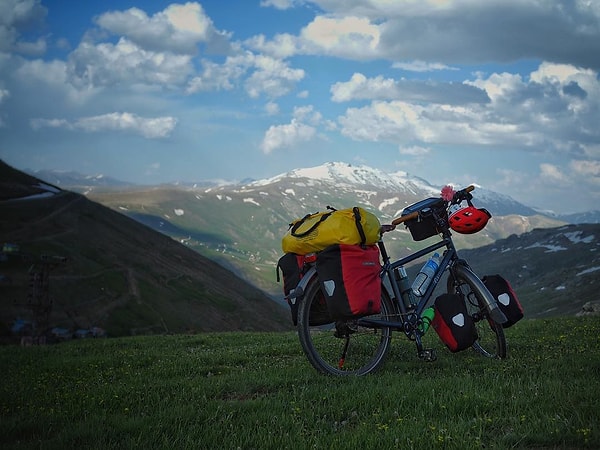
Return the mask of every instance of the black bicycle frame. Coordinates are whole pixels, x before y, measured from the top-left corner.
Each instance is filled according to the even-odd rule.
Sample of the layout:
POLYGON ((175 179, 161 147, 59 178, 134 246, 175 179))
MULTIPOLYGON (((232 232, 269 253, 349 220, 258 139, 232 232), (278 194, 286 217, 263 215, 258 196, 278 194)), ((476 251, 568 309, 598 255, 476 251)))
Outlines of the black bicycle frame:
MULTIPOLYGON (((382 240, 378 242, 383 262, 381 274, 382 280, 386 277, 389 281, 394 299, 393 303, 396 310, 394 313, 407 319, 410 315, 414 319, 419 320, 443 274, 453 261, 457 259, 457 253, 452 240, 450 236, 446 235, 442 240, 431 245, 410 255, 393 262, 390 261, 389 255, 382 240), (435 251, 441 248, 446 248, 441 262, 423 296, 421 296, 414 310, 408 311, 402 300, 400 289, 394 273, 396 269, 435 251)), ((376 328, 389 327, 403 331, 412 331, 418 325, 407 320, 399 321, 366 318, 362 318, 357 320, 359 325, 376 328), (411 330, 407 330, 407 325, 410 325, 411 330)))

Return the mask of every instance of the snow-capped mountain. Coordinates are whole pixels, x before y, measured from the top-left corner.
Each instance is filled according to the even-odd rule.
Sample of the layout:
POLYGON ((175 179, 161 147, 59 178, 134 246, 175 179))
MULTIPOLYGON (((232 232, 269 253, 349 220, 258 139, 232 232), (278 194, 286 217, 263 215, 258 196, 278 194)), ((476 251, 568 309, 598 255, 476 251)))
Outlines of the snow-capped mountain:
POLYGON ((309 185, 321 183, 335 184, 344 188, 363 188, 367 187, 382 190, 387 190, 399 192, 407 192, 415 194, 430 191, 432 195, 439 195, 439 189, 431 185, 420 178, 412 176, 405 172, 388 173, 365 165, 353 165, 341 162, 331 162, 315 167, 296 169, 269 179, 259 180, 249 184, 253 186, 263 186, 283 181, 287 182, 297 180, 301 183, 305 182, 309 185))
MULTIPOLYGON (((325 186, 334 187, 340 192, 354 194, 369 206, 383 213, 394 215, 410 204, 426 197, 439 197, 442 186, 435 186, 420 178, 401 171, 390 173, 363 165, 352 165, 340 162, 331 162, 315 167, 298 169, 267 179, 255 181, 246 185, 242 189, 250 190, 257 188, 280 185, 285 185, 288 194, 293 191, 293 187, 300 188, 313 188, 325 186)), ((520 203, 508 196, 477 187, 474 193, 476 206, 487 208, 492 214, 501 216, 512 214, 527 216, 537 215, 536 211, 520 203)), ((454 186, 458 189, 465 186, 454 186)))

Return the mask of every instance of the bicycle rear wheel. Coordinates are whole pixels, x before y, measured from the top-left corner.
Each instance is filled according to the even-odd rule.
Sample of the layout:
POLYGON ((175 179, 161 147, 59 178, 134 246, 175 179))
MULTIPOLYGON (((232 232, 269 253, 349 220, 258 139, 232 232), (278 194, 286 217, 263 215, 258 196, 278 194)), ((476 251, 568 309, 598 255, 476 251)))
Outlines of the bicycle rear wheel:
MULTIPOLYGON (((340 375, 365 375, 374 371, 382 365, 389 351, 392 331, 389 327, 379 328, 367 328, 358 325, 356 320, 334 322, 330 319, 326 309, 325 299, 321 291, 320 283, 316 279, 308 287, 303 297, 300 301, 298 312, 298 333, 302 348, 312 366, 320 372, 325 374, 340 375)), ((380 314, 367 317, 375 318, 393 315, 393 305, 386 291, 382 288, 381 309, 380 314)))
POLYGON ((472 317, 475 322, 478 338, 472 347, 476 351, 485 357, 501 359, 506 358, 507 348, 506 341, 503 327, 492 319, 485 300, 486 293, 482 292, 485 287, 477 277, 470 271, 452 271, 448 278, 447 287, 449 293, 455 293, 459 295, 465 303, 468 314, 472 317))

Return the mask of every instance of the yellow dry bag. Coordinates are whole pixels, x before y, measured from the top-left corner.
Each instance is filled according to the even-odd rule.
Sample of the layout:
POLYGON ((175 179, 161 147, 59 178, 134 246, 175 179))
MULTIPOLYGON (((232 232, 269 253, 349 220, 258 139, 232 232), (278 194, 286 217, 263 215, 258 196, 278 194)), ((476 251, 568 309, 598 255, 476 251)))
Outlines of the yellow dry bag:
POLYGON ((373 214, 360 207, 338 210, 328 207, 329 211, 309 214, 290 223, 288 231, 282 240, 282 249, 284 253, 294 253, 302 255, 320 251, 333 244, 352 244, 371 245, 376 243, 380 237, 380 223, 377 217, 373 214))

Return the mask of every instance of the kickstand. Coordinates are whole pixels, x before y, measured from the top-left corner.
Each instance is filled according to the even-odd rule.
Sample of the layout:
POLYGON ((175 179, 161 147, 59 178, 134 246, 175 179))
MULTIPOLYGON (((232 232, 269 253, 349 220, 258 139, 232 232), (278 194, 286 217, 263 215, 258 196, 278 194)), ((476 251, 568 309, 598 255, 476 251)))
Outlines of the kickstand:
POLYGON ((346 335, 342 354, 338 362, 338 369, 342 369, 344 365, 347 352, 349 345, 349 335, 346 335))

